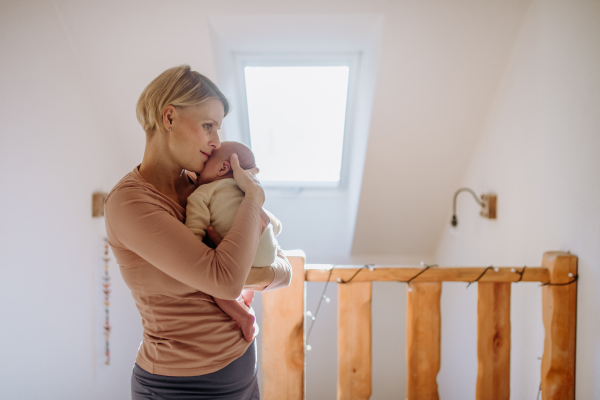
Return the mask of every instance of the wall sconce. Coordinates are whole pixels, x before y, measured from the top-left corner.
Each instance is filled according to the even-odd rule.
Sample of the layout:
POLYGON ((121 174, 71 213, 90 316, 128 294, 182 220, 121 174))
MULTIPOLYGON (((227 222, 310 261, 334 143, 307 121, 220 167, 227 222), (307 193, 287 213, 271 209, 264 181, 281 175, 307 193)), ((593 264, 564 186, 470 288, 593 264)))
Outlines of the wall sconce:
POLYGON ((455 229, 458 224, 458 221, 456 215, 456 203, 458 194, 465 191, 471 193, 476 202, 482 207, 480 214, 482 217, 490 219, 496 219, 497 200, 497 196, 493 194, 482 194, 480 200, 472 189, 468 188, 461 188, 456 191, 453 200, 453 216, 452 216, 450 232, 451 234, 455 233, 455 229))
POLYGON ((103 217, 104 215, 104 201, 106 198, 108 194, 103 192, 94 192, 92 198, 92 217, 103 217))

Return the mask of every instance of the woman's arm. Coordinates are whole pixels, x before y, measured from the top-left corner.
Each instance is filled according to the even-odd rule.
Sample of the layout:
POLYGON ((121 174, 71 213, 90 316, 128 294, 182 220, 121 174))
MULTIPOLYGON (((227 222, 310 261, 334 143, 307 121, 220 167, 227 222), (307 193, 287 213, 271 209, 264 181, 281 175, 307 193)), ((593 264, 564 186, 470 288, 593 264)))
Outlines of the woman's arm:
POLYGON ((139 184, 126 183, 111 192, 105 202, 106 227, 111 246, 117 246, 130 250, 169 276, 211 296, 226 299, 236 299, 241 292, 253 260, 260 236, 270 221, 262 209, 264 201, 264 192, 254 174, 254 170, 245 171, 240 167, 237 155, 233 154, 230 159, 236 182, 245 193, 245 197, 239 208, 231 228, 218 248, 213 250, 197 239, 191 231, 175 217, 155 190, 139 184))
MULTIPOLYGON (((269 267, 252 267, 245 282, 244 289, 256 291, 267 291, 287 287, 291 283, 292 271, 291 265, 281 249, 277 248, 277 257, 273 264, 269 267)), ((206 231, 210 239, 217 245, 223 240, 219 234, 211 227, 206 231)))
POLYGON ((107 230, 111 244, 123 247, 132 251, 145 260, 171 277, 212 296, 227 299, 234 299, 238 297, 242 289, 251 266, 261 233, 270 221, 256 200, 245 199, 240 206, 231 229, 217 248, 213 250, 196 238, 192 232, 164 207, 157 195, 148 189, 140 186, 128 185, 117 188, 107 199, 105 205, 107 230))

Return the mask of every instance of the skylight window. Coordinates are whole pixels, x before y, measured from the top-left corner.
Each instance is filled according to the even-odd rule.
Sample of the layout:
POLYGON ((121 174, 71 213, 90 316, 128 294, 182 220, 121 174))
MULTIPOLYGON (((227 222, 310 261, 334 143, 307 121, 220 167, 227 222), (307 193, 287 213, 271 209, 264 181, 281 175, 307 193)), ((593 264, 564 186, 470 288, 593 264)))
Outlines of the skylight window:
POLYGON ((250 143, 260 169, 259 179, 266 186, 294 186, 298 187, 315 186, 334 187, 339 186, 342 173, 342 161, 350 68, 346 66, 245 66, 243 71, 247 100, 250 143))

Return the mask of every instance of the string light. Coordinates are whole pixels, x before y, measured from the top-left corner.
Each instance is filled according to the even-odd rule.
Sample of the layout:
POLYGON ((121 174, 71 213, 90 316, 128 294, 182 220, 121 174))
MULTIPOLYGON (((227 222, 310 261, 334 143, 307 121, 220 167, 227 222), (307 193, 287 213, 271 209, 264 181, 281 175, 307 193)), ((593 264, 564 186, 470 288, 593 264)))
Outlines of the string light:
POLYGON ((573 276, 573 274, 569 272, 568 276, 574 278, 570 281, 565 283, 553 283, 549 282, 543 283, 539 286, 567 286, 574 283, 578 280, 578 275, 573 276))
POLYGON ((319 311, 321 306, 322 301, 325 300, 326 303, 330 303, 331 300, 325 295, 326 291, 332 275, 334 267, 334 265, 330 268, 329 273, 323 292, 321 296, 314 315, 313 315, 311 311, 307 311, 306 314, 307 317, 311 318, 312 322, 309 328, 306 338, 306 345, 305 347, 307 351, 312 351, 312 346, 308 342, 311 333, 313 328, 319 311))
MULTIPOLYGON (((306 316, 312 320, 312 322, 309 328, 306 338, 306 350, 309 351, 313 348, 308 342, 311 333, 323 300, 327 303, 331 303, 331 299, 325 295, 329 283, 335 266, 334 264, 329 271, 329 274, 324 289, 314 314, 310 311, 306 311, 306 316)), ((372 272, 376 269, 373 264, 366 264, 359 269, 346 281, 341 278, 337 278, 337 282, 341 284, 347 284, 351 282, 363 269, 367 269, 372 272)), ((420 265, 424 267, 424 268, 406 282, 408 285, 408 291, 412 293, 412 288, 409 283, 430 268, 439 266, 436 264, 429 265, 422 261, 421 261, 420 265)))
POLYGON ((424 262, 422 261, 421 260, 420 265, 425 267, 418 273, 412 277, 407 281, 406 282, 408 286, 408 291, 411 292, 412 292, 412 288, 410 284, 412 280, 413 280, 419 276, 427 270, 431 268, 439 266, 436 264, 428 265, 424 262))
POLYGON ((511 268, 511 272, 519 274, 520 276, 518 280, 515 282, 520 282, 522 280, 524 272, 527 267, 525 265, 519 273, 516 269, 517 268, 511 268))
POLYGON ((467 288, 473 283, 478 282, 485 274, 488 270, 492 269, 497 272, 498 270, 499 269, 492 267, 494 266, 488 266, 483 272, 476 280, 472 281, 467 284, 467 288))
MULTIPOLYGON (((568 282, 564 283, 553 283, 549 282, 543 283, 539 286, 566 286, 572 284, 578 280, 578 275, 574 276, 573 273, 569 272, 567 277, 574 278, 568 282)), ((489 269, 493 269, 495 272, 499 272, 499 268, 491 266, 486 268, 480 276, 475 280, 468 283, 467 288, 473 283, 479 281, 485 274, 489 269)), ((519 279, 514 283, 522 281, 524 273, 527 267, 528 266, 524 266, 521 271, 517 271, 515 267, 511 268, 511 272, 519 274, 519 279)))
MULTIPOLYGON (((331 269, 329 270, 329 274, 322 294, 320 298, 318 303, 317 308, 314 314, 310 311, 306 311, 306 316, 312 320, 312 322, 309 328, 306 338, 306 345, 305 347, 307 351, 312 351, 312 346, 308 342, 311 333, 313 328, 319 311, 323 300, 328 304, 332 301, 330 298, 326 296, 326 291, 332 275, 335 265, 332 265, 331 269)), ((357 276, 359 272, 366 268, 370 271, 374 271, 374 265, 363 265, 347 282, 340 278, 337 278, 337 282, 340 283, 345 284, 350 282, 357 276)))
POLYGON ((372 271, 374 270, 374 266, 372 265, 364 265, 364 266, 357 270, 356 272, 349 280, 345 281, 341 278, 338 278, 337 281, 339 283, 346 284, 351 282, 362 270, 366 268, 372 271))
MULTIPOLYGON (((306 311, 306 316, 312 320, 306 338, 306 350, 311 351, 312 347, 308 342, 311 333, 315 323, 323 300, 329 304, 332 300, 325 294, 335 266, 334 264, 329 270, 329 274, 314 315, 311 311, 306 311)), ((368 264, 358 269, 348 280, 343 280, 340 276, 335 280, 341 284, 348 284, 364 269, 368 269, 372 272, 375 270, 374 265, 368 264)), ((408 284, 408 291, 412 292, 411 282, 430 268, 439 267, 435 264, 429 265, 422 261, 420 263, 424 268, 408 280, 404 282, 408 284)), ((489 270, 494 270, 494 272, 499 272, 499 267, 488 266, 480 275, 477 279, 468 283, 467 288, 472 284, 479 281, 487 272, 489 270)), ((578 280, 578 276, 573 276, 573 274, 569 272, 569 277, 573 277, 571 282, 559 284, 545 283, 541 286, 561 286, 568 285, 578 280)), ((511 268, 511 272, 519 274, 519 278, 516 282, 520 282, 527 267, 525 265, 519 272, 515 268, 511 268)))
MULTIPOLYGON (((322 294, 319 300, 315 314, 310 311, 306 311, 306 316, 312 320, 306 338, 306 351, 311 351, 312 347, 308 342, 311 333, 315 323, 323 300, 329 304, 332 300, 326 296, 326 291, 332 275, 335 265, 332 265, 322 294)), ((437 267, 437 264, 429 265, 422 261, 420 263, 424 268, 406 282, 408 286, 408 291, 412 292, 411 282, 430 268, 437 267)), ((343 284, 349 283, 365 268, 372 272, 375 270, 374 266, 369 264, 362 267, 355 272, 350 279, 346 281, 341 278, 337 278, 337 282, 343 284)), ((564 286, 572 284, 578 280, 578 275, 573 276, 573 273, 569 273, 568 276, 573 279, 566 283, 544 283, 540 286, 564 286)), ((108 300, 106 300, 107 307, 106 312, 106 325, 105 329, 106 341, 106 349, 107 359, 106 364, 108 365, 109 361, 108 356, 108 337, 110 330, 108 323, 108 300)), ((488 270, 492 269, 496 272, 500 271, 498 267, 488 266, 477 279, 468 283, 467 288, 473 283, 477 282, 486 274, 488 270)), ((511 268, 511 272, 519 274, 519 279, 514 283, 522 281, 525 270, 528 266, 524 266, 521 271, 517 271, 516 268, 511 268)), ((538 400, 542 390, 541 383, 537 396, 538 400)), ((105 255, 107 255, 108 247, 107 245, 105 255)), ((105 256, 105 263, 109 262, 105 256)), ((106 297, 109 294, 105 291, 106 297)))

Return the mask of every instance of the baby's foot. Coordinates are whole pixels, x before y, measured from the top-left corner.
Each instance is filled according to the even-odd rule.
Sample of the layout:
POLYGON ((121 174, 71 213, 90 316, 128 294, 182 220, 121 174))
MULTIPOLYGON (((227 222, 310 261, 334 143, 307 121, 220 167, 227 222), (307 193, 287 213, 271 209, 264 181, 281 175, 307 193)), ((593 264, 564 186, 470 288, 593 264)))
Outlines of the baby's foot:
POLYGON ((255 292, 250 290, 243 290, 241 294, 242 297, 246 306, 250 307, 252 302, 254 298, 255 292))
POLYGON ((254 313, 250 312, 246 314, 241 320, 238 320, 238 324, 239 324, 244 336, 245 340, 251 342, 257 335, 259 330, 254 313))

